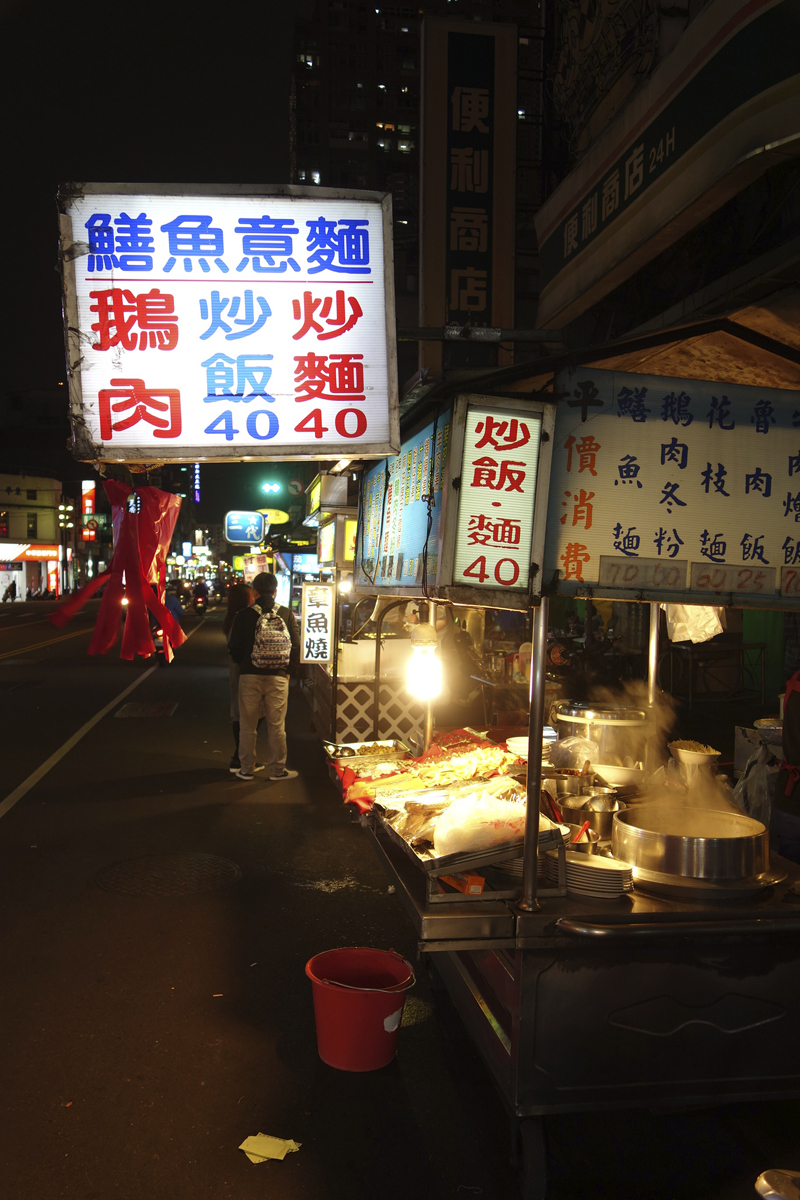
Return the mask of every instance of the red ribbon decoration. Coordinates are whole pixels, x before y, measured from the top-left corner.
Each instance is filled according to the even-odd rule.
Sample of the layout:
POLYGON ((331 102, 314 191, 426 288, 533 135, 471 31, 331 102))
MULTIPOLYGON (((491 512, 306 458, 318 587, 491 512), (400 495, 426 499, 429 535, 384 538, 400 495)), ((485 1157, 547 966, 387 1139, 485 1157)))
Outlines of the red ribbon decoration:
POLYGON ((116 641, 123 612, 122 597, 128 598, 120 657, 131 661, 137 654, 148 657, 155 653, 147 611, 155 616, 164 634, 164 653, 168 662, 172 659, 172 646, 180 646, 187 638, 178 622, 164 605, 166 574, 166 558, 181 505, 181 498, 149 486, 133 489, 115 480, 104 481, 104 487, 112 506, 114 549, 109 567, 78 592, 61 603, 50 618, 54 625, 62 629, 99 589, 105 585, 94 632, 88 648, 88 654, 106 654, 112 649, 116 641), (128 501, 132 494, 137 497, 136 512, 128 511, 128 501))

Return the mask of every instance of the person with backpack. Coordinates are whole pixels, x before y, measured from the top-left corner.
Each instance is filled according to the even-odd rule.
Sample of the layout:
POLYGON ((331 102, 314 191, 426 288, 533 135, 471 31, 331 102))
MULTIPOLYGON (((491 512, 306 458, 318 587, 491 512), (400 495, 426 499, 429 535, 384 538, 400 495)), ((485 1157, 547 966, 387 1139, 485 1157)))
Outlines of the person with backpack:
POLYGON ((240 721, 239 744, 240 769, 234 773, 236 778, 249 782, 253 780, 256 766, 257 723, 263 715, 266 719, 268 738, 268 773, 271 780, 283 780, 297 777, 297 771, 286 769, 286 740, 285 729, 290 673, 300 656, 300 635, 296 618, 288 609, 274 606, 278 580, 273 573, 261 573, 251 582, 256 595, 254 604, 236 613, 228 642, 229 653, 240 668, 239 691, 239 713, 240 721))

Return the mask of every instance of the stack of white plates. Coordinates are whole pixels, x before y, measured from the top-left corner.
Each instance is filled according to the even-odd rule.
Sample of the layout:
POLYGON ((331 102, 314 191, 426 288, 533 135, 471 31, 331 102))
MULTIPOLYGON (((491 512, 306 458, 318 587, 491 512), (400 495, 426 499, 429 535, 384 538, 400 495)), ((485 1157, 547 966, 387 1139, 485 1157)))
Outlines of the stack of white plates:
MULTIPOLYGON (((570 892, 602 898, 614 898, 632 890, 633 885, 632 870, 630 866, 619 861, 602 856, 566 851, 567 890, 570 892)), ((558 883, 558 850, 551 850, 546 853, 546 873, 548 881, 558 883)))
MULTIPOLYGON (((528 758, 528 749, 529 741, 528 737, 513 737, 508 739, 507 743, 507 747, 510 753, 514 754, 518 757, 527 760, 528 758)), ((552 744, 551 739, 543 738, 542 747, 542 762, 549 761, 550 752, 552 744)))

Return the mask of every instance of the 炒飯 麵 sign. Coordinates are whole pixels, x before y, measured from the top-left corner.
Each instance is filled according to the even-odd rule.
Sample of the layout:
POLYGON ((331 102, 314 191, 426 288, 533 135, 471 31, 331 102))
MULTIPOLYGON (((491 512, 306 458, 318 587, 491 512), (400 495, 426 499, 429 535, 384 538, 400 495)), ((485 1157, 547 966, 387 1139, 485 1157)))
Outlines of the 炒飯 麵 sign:
POLYGON ((540 593, 555 405, 551 403, 474 395, 460 395, 452 410, 405 442, 399 459, 375 466, 364 478, 356 548, 356 591, 396 593, 399 588, 460 603, 503 608, 527 608, 540 593), (429 525, 426 496, 432 496, 429 525))
POLYGON ((332 656, 332 648, 334 632, 334 585, 304 582, 302 586, 301 625, 301 663, 330 663, 332 656))
POLYGON ((526 607, 541 590, 541 570, 554 416, 553 404, 462 395, 455 406, 450 488, 445 503, 445 532, 439 593, 452 599, 502 607, 526 607))
POLYGON ((551 482, 545 565, 548 581, 556 580, 558 592, 639 599, 724 599, 725 604, 788 608, 800 600, 800 394, 792 391, 604 371, 588 367, 557 375, 554 389, 559 400, 551 482))
POLYGON ((61 190, 61 239, 74 455, 81 460, 193 461, 223 459, 378 457, 399 449, 397 409, 390 198, 374 192, 334 192, 327 189, 206 187, 183 189, 153 185, 80 185, 61 190))

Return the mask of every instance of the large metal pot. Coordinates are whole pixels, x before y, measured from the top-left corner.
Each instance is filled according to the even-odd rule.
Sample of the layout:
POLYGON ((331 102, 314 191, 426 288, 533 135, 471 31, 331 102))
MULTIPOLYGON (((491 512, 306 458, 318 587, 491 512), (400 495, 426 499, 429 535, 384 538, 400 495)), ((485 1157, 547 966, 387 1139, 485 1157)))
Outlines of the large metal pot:
POLYGON ((600 752, 599 763, 608 763, 620 766, 635 764, 644 760, 645 746, 648 733, 648 720, 646 711, 623 706, 607 705, 596 705, 568 700, 554 702, 550 712, 550 722, 556 730, 559 740, 575 736, 589 739, 597 744, 600 752))
POLYGON ((750 879, 767 871, 769 864, 768 833, 764 825, 744 815, 727 810, 705 810, 686 805, 653 803, 635 807, 614 815, 612 841, 614 856, 644 871, 713 882, 750 879))

